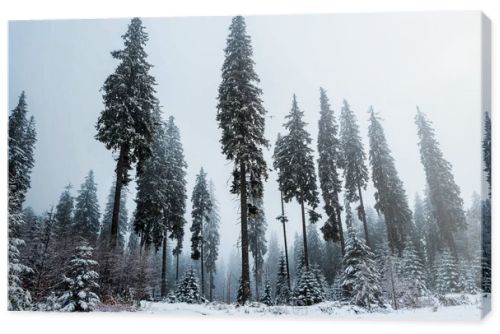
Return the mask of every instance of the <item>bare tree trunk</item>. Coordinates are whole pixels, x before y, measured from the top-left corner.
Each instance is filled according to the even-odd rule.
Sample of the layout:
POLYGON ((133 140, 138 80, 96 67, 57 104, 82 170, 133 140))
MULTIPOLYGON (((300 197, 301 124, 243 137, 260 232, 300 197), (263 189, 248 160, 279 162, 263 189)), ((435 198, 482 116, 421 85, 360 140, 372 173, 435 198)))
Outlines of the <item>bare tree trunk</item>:
POLYGON ((241 281, 242 289, 241 300, 239 301, 242 306, 247 301, 248 301, 251 293, 250 290, 249 257, 248 244, 248 226, 247 215, 248 211, 247 200, 246 169, 245 162, 240 162, 240 197, 241 231, 242 266, 241 281))
POLYGON ((211 270, 209 273, 209 299, 211 303, 213 301, 212 290, 213 275, 211 270))
POLYGON ((365 236, 366 244, 371 248, 369 237, 367 224, 365 211, 363 201, 362 193, 360 185, 358 183, 358 189, 360 204, 360 213, 363 224, 365 236))
POLYGON ((176 282, 178 282, 179 276, 179 254, 177 251, 176 256, 176 282))
POLYGON ((393 306, 396 311, 398 309, 397 298, 396 300, 395 284, 394 280, 393 271, 394 270, 392 261, 390 258, 390 276, 391 280, 392 298, 393 306))
POLYGON ((291 289, 290 277, 289 266, 288 249, 287 245, 286 226, 286 222, 284 218, 285 217, 284 206, 283 194, 284 193, 280 192, 281 198, 281 205, 282 213, 283 221, 282 219, 283 229, 284 242, 285 254, 286 264, 287 276, 287 280, 288 288, 291 289))
POLYGON ((167 236, 166 231, 164 235, 163 246, 162 262, 161 281, 161 297, 164 298, 167 296, 167 236))
POLYGON ((119 158, 117 163, 116 172, 116 180, 114 200, 113 207, 110 242, 110 245, 113 250, 116 246, 118 237, 119 229, 119 219, 121 199, 121 193, 123 185, 125 170, 126 166, 125 165, 128 154, 128 148, 125 144, 120 149, 119 158))
POLYGON ((309 268, 308 252, 307 243, 307 234, 306 229, 305 212, 303 199, 300 204, 301 204, 302 226, 303 230, 304 255, 304 263, 307 269, 309 268))
POLYGON ((341 212, 340 208, 336 208, 337 221, 340 238, 341 247, 342 255, 343 257, 345 254, 345 241, 343 231, 341 216, 341 212))

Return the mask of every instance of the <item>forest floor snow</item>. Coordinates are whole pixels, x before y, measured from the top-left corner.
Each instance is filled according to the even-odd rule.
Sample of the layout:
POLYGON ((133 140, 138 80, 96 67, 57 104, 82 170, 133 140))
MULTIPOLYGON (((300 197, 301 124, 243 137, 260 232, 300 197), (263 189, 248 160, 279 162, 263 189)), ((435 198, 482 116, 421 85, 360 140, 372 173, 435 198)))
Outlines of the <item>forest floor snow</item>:
POLYGON ((482 315, 482 308, 489 296, 483 297, 479 295, 467 295, 468 303, 454 306, 439 306, 414 309, 404 309, 396 310, 389 308, 369 311, 360 307, 334 302, 324 302, 310 306, 269 306, 259 303, 255 303, 242 307, 238 307, 232 304, 213 303, 199 304, 156 302, 150 302, 142 301, 138 311, 149 313, 164 313, 170 315, 199 315, 222 316, 230 316, 299 317, 326 317, 338 319, 396 320, 458 320, 465 321, 480 320, 482 315))

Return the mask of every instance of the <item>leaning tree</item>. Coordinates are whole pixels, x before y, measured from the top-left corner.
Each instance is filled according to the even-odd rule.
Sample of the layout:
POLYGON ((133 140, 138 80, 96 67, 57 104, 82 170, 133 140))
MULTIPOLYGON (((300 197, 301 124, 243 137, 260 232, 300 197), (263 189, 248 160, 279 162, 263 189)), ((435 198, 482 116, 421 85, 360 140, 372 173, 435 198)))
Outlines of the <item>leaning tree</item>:
POLYGON ((440 236, 442 241, 456 258, 457 256, 454 238, 454 233, 466 229, 466 224, 465 213, 463 209, 463 201, 460 195, 460 190, 454 179, 451 163, 444 159, 443 154, 435 137, 434 129, 424 113, 422 113, 417 106, 417 113, 415 119, 419 140, 418 144, 420 149, 421 161, 425 171, 429 194, 429 198, 439 231, 440 236))

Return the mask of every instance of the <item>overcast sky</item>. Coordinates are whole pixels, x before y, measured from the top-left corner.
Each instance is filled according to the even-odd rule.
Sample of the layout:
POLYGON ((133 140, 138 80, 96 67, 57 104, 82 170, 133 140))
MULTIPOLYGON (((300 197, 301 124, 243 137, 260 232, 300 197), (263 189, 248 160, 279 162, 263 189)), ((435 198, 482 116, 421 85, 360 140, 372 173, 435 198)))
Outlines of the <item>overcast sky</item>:
MULTIPOLYGON (((292 93, 297 94, 299 106, 304 112, 315 150, 319 115, 319 86, 326 88, 337 118, 343 98, 347 99, 358 118, 367 152, 367 111, 370 105, 380 114, 389 144, 412 207, 415 193, 424 190, 425 177, 420 161, 414 117, 417 105, 432 120, 445 157, 452 164, 455 178, 467 206, 474 191, 480 192, 481 155, 480 64, 480 14, 475 12, 394 14, 353 14, 247 17, 247 31, 251 35, 257 72, 260 76, 264 103, 267 110, 266 135, 273 145, 291 105, 292 93)), ((9 29, 9 109, 15 108, 20 91, 25 90, 30 113, 36 117, 38 137, 31 186, 26 203, 40 213, 57 203, 60 194, 68 183, 74 184, 74 195, 90 168, 95 172, 102 211, 114 177, 115 160, 102 144, 94 139, 96 121, 103 107, 100 88, 117 64, 109 52, 123 47, 121 36, 126 30, 129 19, 78 20, 10 22, 9 29)), ((202 166, 214 182, 221 211, 221 252, 224 259, 238 237, 238 199, 229 193, 231 166, 221 153, 216 119, 216 101, 225 44, 231 17, 198 17, 194 18, 143 18, 150 40, 146 48, 158 84, 156 88, 165 116, 174 115, 180 130, 188 167, 188 231, 190 224, 190 198, 196 174, 202 166)), ((274 218, 281 213, 275 173, 270 173, 264 200, 269 230, 281 233, 281 227, 274 218)), ((300 229, 300 209, 295 203, 285 206, 289 217, 289 239, 300 229)), ((135 183, 130 183, 128 209, 131 215, 134 205, 135 183)), ((367 205, 374 205, 371 180, 365 196, 367 205)), ((266 154, 268 165, 272 165, 272 147, 266 154)))

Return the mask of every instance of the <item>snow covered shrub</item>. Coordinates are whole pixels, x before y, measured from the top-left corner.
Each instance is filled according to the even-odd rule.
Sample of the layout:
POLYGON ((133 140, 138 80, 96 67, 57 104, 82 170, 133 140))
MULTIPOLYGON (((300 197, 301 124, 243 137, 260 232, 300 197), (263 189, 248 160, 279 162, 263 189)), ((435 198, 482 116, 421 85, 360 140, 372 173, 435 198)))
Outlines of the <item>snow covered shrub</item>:
POLYGON ((93 249, 87 245, 79 246, 75 249, 75 253, 69 263, 69 267, 68 272, 64 275, 63 284, 63 294, 58 298, 57 302, 60 306, 60 311, 73 312, 88 312, 93 311, 100 300, 96 292, 99 287, 96 280, 100 277, 92 268, 98 265, 97 261, 91 259, 93 249))
POLYGON ((196 276, 194 271, 191 267, 186 273, 184 277, 178 286, 175 295, 177 302, 184 302, 190 304, 198 304, 202 302, 202 299, 199 292, 200 290, 198 285, 196 276))
POLYGON ((38 311, 47 311, 45 312, 58 311, 61 307, 61 306, 58 301, 58 298, 54 292, 53 292, 46 298, 45 302, 38 304, 36 308, 37 308, 38 311))

